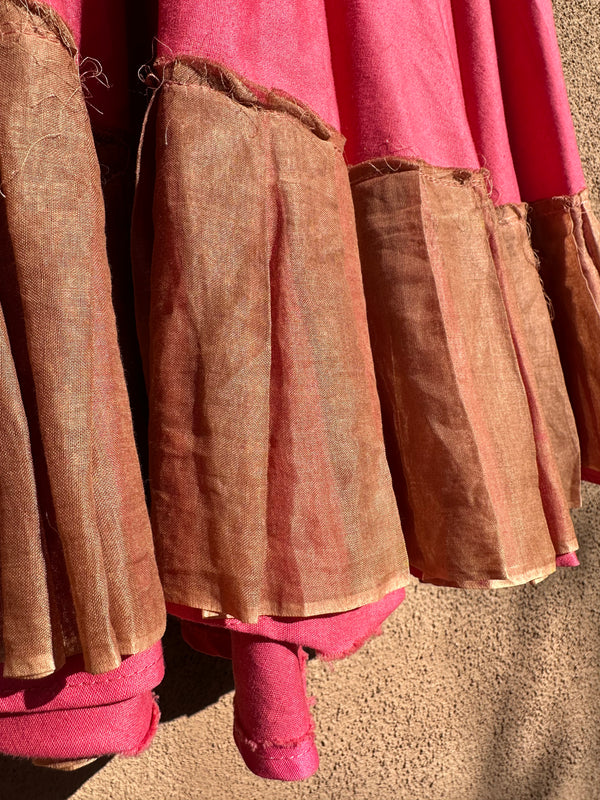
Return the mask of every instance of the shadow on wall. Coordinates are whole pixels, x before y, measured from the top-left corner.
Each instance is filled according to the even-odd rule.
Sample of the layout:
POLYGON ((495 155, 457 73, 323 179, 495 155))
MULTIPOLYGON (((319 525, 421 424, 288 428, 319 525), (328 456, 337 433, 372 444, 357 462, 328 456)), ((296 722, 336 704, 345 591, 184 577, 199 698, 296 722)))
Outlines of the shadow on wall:
MULTIPOLYGON (((233 690, 234 686, 231 662, 197 653, 184 642, 180 634, 178 621, 170 616, 163 642, 166 670, 165 678, 157 689, 161 710, 161 723, 170 721, 179 717, 192 715, 213 704, 223 695, 233 690)), ((0 798, 7 800, 66 800, 110 761, 112 757, 104 757, 76 771, 68 772, 37 767, 24 760, 0 756, 0 798)))

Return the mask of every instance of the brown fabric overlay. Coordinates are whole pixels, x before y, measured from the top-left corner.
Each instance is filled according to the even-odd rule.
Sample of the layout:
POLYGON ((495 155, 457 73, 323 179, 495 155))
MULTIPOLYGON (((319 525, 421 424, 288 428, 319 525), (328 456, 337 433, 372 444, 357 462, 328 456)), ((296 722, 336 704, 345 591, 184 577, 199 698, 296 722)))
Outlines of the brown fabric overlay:
POLYGON ((495 209, 488 195, 485 174, 439 168, 393 159, 361 164, 350 170, 373 356, 382 409, 387 451, 412 569, 428 582, 469 587, 497 587, 540 579, 554 570, 555 555, 578 549, 568 507, 579 504, 579 452, 559 361, 552 341, 548 312, 527 235, 522 207, 495 209))
POLYGON ((544 285, 552 303, 554 314, 553 325, 571 404, 574 411, 579 436, 584 477, 600 483, 600 226, 595 216, 586 190, 573 197, 558 197, 532 203, 530 217, 533 244, 539 254, 544 285))
POLYGON ((152 514, 159 566, 167 600, 252 622, 260 615, 303 616, 346 610, 377 599, 408 582, 408 563, 383 442, 380 411, 370 349, 350 187, 339 136, 289 98, 249 85, 213 64, 191 60, 160 65, 160 84, 148 115, 140 159, 133 237, 139 332, 149 389, 152 514), (153 230, 152 253, 146 240, 153 230))
MULTIPOLYGON (((522 326, 519 336, 527 344, 523 349, 524 357, 530 361, 530 368, 537 385, 529 404, 536 399, 539 406, 540 418, 536 440, 539 448, 549 447, 555 457, 565 498, 571 508, 581 507, 581 463, 578 436, 573 413, 567 393, 548 307, 538 269, 539 265, 532 249, 527 222, 527 205, 503 205, 496 209, 499 226, 497 230, 502 256, 499 261, 500 270, 504 264, 510 280, 510 300, 505 294, 505 302, 518 303, 512 318, 522 326)), ((553 470, 550 454, 545 460, 548 470, 553 470)), ((556 493, 556 485, 548 490, 556 493)))
POLYGON ((50 14, 37 15, 35 6, 0 0, 0 249, 2 264, 0 291, 0 529, 1 611, 4 675, 23 678, 50 674, 69 656, 82 651, 87 671, 98 673, 118 667, 122 655, 142 651, 161 638, 165 620, 164 602, 157 571, 116 334, 104 233, 104 212, 99 168, 77 68, 76 55, 69 32, 50 14))

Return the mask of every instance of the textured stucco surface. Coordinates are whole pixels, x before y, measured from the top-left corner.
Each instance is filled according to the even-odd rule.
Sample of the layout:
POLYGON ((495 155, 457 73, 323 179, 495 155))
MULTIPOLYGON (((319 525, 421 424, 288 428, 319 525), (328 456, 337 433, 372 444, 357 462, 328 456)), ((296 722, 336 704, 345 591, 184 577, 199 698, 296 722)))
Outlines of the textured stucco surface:
MULTIPOLYGON (((363 800, 600 800, 600 488, 584 484, 584 508, 573 512, 580 542, 581 569, 563 570, 536 587, 530 585, 509 590, 469 592, 424 586, 410 586, 404 606, 387 622, 383 634, 350 659, 331 667, 313 660, 309 666, 309 690, 319 698, 314 712, 322 767, 316 776, 298 785, 261 781, 246 770, 232 742, 232 679, 229 664, 193 653, 181 641, 175 624, 166 636, 167 678, 160 690, 163 721, 151 749, 139 758, 104 760, 74 773, 60 774, 0 758, 0 800, 100 800, 285 800, 289 798, 363 800)), ((600 211, 600 3, 596 0, 555 0, 557 25, 574 118, 589 184, 600 211)))

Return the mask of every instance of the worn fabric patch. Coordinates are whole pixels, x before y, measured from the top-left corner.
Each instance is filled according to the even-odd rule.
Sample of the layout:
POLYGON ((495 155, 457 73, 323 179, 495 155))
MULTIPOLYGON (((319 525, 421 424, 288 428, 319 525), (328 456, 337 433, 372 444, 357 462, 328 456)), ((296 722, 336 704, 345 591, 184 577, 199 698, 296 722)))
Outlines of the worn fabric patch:
POLYGON ((159 640, 164 629, 165 615, 116 334, 104 232, 105 219, 99 169, 70 33, 51 10, 0 0, 0 250, 2 261, 0 288, 0 527, 1 609, 4 676, 33 677, 53 672, 70 655, 82 652, 88 672, 104 672, 119 666, 121 655, 140 652, 159 640))
POLYGON ((468 587, 497 587, 540 579, 555 569, 555 555, 578 549, 567 507, 578 502, 579 454, 560 367, 555 353, 548 367, 551 376, 540 367, 552 344, 548 337, 548 314, 530 248, 521 253, 523 227, 526 222, 518 208, 496 211, 488 195, 484 173, 440 168, 389 158, 363 164, 350 169, 373 355, 381 403, 388 456, 412 569, 425 581, 468 587), (567 426, 561 434, 552 433, 553 415, 567 426))
POLYGON ((558 197, 536 202, 531 205, 530 216, 533 244, 539 254, 543 281, 554 310, 553 325, 570 399, 575 415, 580 442, 584 478, 600 484, 600 226, 592 208, 587 189, 572 197, 558 197))
POLYGON ((164 592, 169 602, 229 614, 244 622, 255 622, 259 615, 305 616, 346 610, 378 599, 409 581, 407 559, 383 443, 381 418, 369 341, 350 189, 339 136, 308 110, 286 96, 251 86, 210 63, 189 59, 162 66, 142 145, 133 234, 139 333, 146 364, 150 409, 149 443, 153 525, 164 592))

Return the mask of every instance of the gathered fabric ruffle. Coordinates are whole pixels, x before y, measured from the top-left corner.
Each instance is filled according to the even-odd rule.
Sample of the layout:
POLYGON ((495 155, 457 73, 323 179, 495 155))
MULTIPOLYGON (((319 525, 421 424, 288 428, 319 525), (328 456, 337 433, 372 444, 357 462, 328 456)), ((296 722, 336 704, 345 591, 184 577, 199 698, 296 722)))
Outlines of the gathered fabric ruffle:
MULTIPOLYGON (((4 454, 13 471, 4 475, 5 519, 18 521, 17 537, 2 535, 4 669, 32 677, 51 671, 68 655, 83 651, 91 672, 114 668, 122 654, 148 646, 164 624, 162 588, 169 602, 253 623, 261 616, 309 616, 355 609, 407 584, 409 568, 423 580, 454 586, 501 586, 541 579, 578 548, 568 510, 580 504, 578 436, 530 243, 524 204, 493 205, 484 173, 476 169, 439 167, 391 155, 346 168, 343 136, 304 103, 283 91, 266 89, 210 60, 189 56, 158 60, 148 82, 155 84, 140 150, 133 241, 137 322, 150 403, 149 452, 155 553, 150 536, 118 350, 105 253, 101 189, 72 40, 58 16, 4 0, 4 64, 12 64, 12 89, 4 94, 2 119, 11 119, 25 91, 36 111, 3 131, 3 249, 10 254, 2 291, 4 454), (22 593, 13 563, 25 551, 34 591, 22 593), (47 201, 23 216, 28 198, 50 186, 47 201), (23 643, 18 620, 35 619, 35 635, 23 643)), ((598 253, 591 210, 580 235, 593 265, 598 253)), ((598 465, 592 460, 583 467, 593 476, 598 465)))
POLYGON ((541 580, 578 547, 568 509, 580 506, 580 450, 547 305, 527 229, 525 204, 493 205, 484 171, 445 168, 389 157, 350 167, 353 216, 348 218, 348 175, 341 158, 342 138, 312 111, 283 93, 264 90, 210 61, 186 58, 158 64, 150 80, 158 85, 147 119, 139 163, 134 238, 138 326, 149 390, 151 490, 158 559, 167 602, 254 623, 261 616, 304 616, 341 611, 374 601, 407 582, 405 540, 412 572, 424 581, 462 587, 500 587, 541 580), (402 529, 389 503, 389 468, 402 529), (374 362, 379 416, 373 400, 371 357, 374 362), (387 463, 382 465, 378 443, 384 439, 387 463))
MULTIPOLYGON (((5 679, 47 676, 79 652, 86 672, 109 673, 155 643, 164 629, 165 598, 194 648, 232 658, 236 680, 235 737, 247 765, 261 776, 292 780, 309 776, 318 766, 304 676, 305 646, 333 659, 356 650, 400 603, 410 570, 424 582, 485 589, 540 581, 561 565, 575 566, 577 545, 569 510, 580 505, 580 477, 600 479, 597 367, 600 239, 579 166, 546 0, 508 5, 498 0, 413 0, 390 2, 308 0, 268 6, 268 25, 245 3, 189 0, 160 4, 159 55, 147 79, 153 90, 140 147, 132 237, 137 331, 147 384, 153 547, 120 358, 135 366, 137 344, 124 324, 119 355, 107 260, 102 183, 72 37, 59 16, 39 3, 0 0, 0 248, 5 260, 0 292, 0 460, 9 467, 0 475, 0 615, 5 679), (510 59, 513 20, 520 36, 535 44, 510 59), (246 28, 257 21, 261 47, 250 46, 246 28), (552 133, 532 148, 540 118, 552 133), (413 70, 422 52, 429 52, 429 69, 413 70), (389 46, 407 20, 403 47, 389 46), (524 93, 519 85, 525 69, 535 76, 524 93), (548 94, 535 91, 548 78, 548 94)), ((134 752, 150 740, 158 718, 149 682, 139 694, 87 704, 81 696, 31 715, 18 705, 5 707, 3 751, 68 763, 102 752, 134 752), (70 729, 79 732, 85 747, 68 748, 70 729), (121 725, 115 739, 103 739, 103 730, 121 725)), ((107 187, 110 231, 123 224, 114 185, 107 187)), ((125 267, 123 228, 112 239, 114 271, 125 267)), ((55 6, 80 26, 75 2, 55 6)), ((127 285, 115 304, 127 307, 127 285)))

